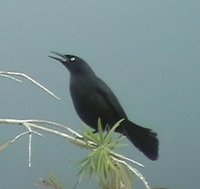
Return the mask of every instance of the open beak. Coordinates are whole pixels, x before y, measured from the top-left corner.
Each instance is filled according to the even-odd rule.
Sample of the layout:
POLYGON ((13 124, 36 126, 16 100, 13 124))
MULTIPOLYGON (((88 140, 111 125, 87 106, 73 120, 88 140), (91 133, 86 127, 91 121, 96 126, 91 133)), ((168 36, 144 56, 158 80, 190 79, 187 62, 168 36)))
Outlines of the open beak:
POLYGON ((63 63, 67 61, 69 59, 63 54, 61 54, 57 52, 51 51, 51 53, 52 53, 58 56, 58 57, 51 56, 47 56, 58 61, 62 62, 63 63))

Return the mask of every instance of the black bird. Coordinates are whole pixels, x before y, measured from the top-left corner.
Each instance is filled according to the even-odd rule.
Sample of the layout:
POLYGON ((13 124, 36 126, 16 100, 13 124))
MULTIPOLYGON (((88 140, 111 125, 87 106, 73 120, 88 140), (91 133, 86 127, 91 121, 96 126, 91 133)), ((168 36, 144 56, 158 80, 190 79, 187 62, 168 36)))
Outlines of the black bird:
POLYGON ((124 135, 141 151, 151 160, 156 160, 158 157, 158 143, 157 134, 150 129, 142 127, 130 121, 129 120, 126 115, 116 96, 103 80, 98 77, 91 68, 84 60, 77 56, 73 55, 65 55, 55 52, 51 52, 59 57, 49 56, 49 57, 59 61, 67 68, 70 73, 70 91, 73 102, 75 108, 77 113, 84 123, 97 130, 97 121, 99 117, 104 125, 113 126, 118 120, 124 119, 120 126, 115 131, 121 133, 124 135))

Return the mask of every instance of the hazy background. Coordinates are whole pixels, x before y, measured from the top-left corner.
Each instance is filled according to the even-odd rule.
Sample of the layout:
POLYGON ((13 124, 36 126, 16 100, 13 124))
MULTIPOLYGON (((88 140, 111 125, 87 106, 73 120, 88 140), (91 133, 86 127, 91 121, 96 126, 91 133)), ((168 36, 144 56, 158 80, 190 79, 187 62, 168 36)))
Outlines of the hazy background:
MULTIPOLYGON (((68 125, 80 132, 83 124, 76 115, 69 94, 68 86, 69 74, 61 64, 47 57, 52 50, 64 53, 70 53, 78 55, 87 60, 96 73, 111 86, 127 113, 130 119, 143 126, 150 127, 157 132, 160 142, 160 157, 158 161, 152 162, 131 145, 123 149, 127 156, 131 157, 145 164, 145 169, 140 169, 149 182, 151 186, 167 187, 171 189, 199 189, 200 183, 199 175, 200 169, 200 72, 200 0, 129 0, 125 1, 117 0, 62 0, 58 1, 52 0, 47 1, 14 0, 6 1, 0 0, 0 70, 9 71, 23 72, 31 76, 57 94, 62 99, 58 101, 30 83, 25 81, 21 84, 6 78, 0 78, 1 98, 0 97, 1 111, 0 118, 16 118, 20 119, 31 118, 44 119, 54 121, 68 125)), ((33 189, 42 188, 38 183, 38 178, 47 176, 50 171, 56 172, 67 188, 72 188, 77 181, 76 174, 79 168, 70 166, 82 158, 86 151, 77 148, 64 139, 46 134, 44 138, 33 136, 32 169, 28 169, 28 137, 23 138, 0 154, 0 189, 33 189)), ((0 132, 0 143, 4 143, 18 134, 23 130, 19 128, 1 125, 0 132)), ((77 188, 93 189, 98 188, 97 184, 85 180, 77 188)), ((138 180, 137 184, 138 188, 143 189, 143 185, 138 180)))

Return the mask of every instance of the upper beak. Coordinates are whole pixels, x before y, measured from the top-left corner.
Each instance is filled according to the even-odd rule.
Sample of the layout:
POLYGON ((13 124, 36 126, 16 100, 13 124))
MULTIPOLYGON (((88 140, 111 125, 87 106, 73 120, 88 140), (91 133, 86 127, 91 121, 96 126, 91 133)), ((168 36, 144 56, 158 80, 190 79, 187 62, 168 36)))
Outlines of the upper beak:
POLYGON ((60 57, 48 56, 48 57, 52 58, 61 62, 62 62, 62 63, 67 61, 68 60, 66 56, 63 54, 61 54, 57 52, 52 51, 50 52, 60 57))

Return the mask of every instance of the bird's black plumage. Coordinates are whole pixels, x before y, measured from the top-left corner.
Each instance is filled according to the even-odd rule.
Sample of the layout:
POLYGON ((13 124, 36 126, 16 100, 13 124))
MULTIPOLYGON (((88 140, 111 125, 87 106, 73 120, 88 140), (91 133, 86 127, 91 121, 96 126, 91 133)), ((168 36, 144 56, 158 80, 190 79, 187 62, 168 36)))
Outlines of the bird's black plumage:
POLYGON ((120 126, 116 131, 123 134, 127 136, 130 141, 151 160, 156 160, 158 157, 158 143, 157 134, 150 129, 142 127, 128 120, 128 119, 124 111, 117 98, 110 88, 106 84, 105 82, 98 77, 87 63, 82 59, 76 56, 72 55, 63 55, 59 53, 51 52, 59 57, 48 56, 59 61, 69 70, 70 74, 70 90, 73 103, 77 113, 82 120, 84 122, 96 130, 97 128, 97 121, 99 117, 104 125, 113 126, 118 120, 124 119, 120 126))

